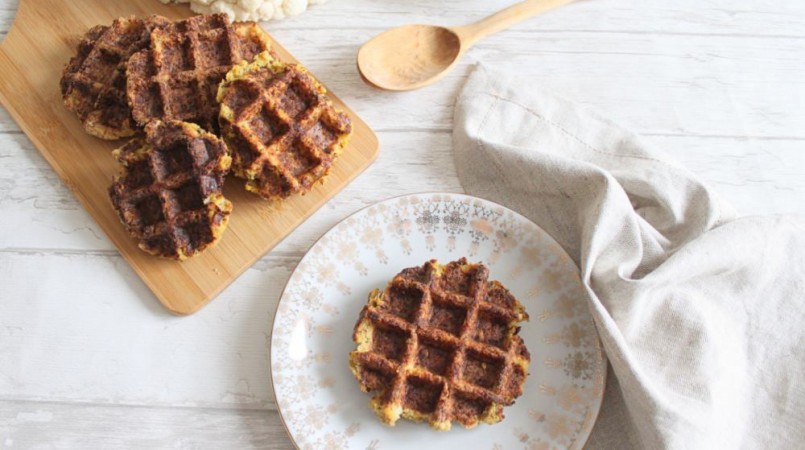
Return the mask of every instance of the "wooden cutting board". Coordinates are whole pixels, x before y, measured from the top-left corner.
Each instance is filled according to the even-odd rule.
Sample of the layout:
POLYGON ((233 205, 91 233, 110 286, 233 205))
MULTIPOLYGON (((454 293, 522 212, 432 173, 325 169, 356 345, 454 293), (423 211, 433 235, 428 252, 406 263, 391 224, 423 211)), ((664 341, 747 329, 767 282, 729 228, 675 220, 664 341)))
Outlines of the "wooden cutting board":
MULTIPOLYGON (((159 14, 177 20, 192 15, 187 6, 167 6, 156 0, 21 0, 15 23, 0 46, 0 101, 70 189, 109 237, 124 257, 167 309, 176 314, 190 314, 205 305, 250 266, 368 166, 378 154, 378 140, 367 124, 332 94, 333 102, 351 116, 354 130, 352 140, 335 164, 326 182, 304 196, 294 196, 275 207, 244 190, 242 181, 230 177, 223 193, 235 204, 229 226, 217 247, 185 262, 162 260, 142 252, 124 230, 107 196, 107 189, 119 166, 109 152, 126 140, 108 142, 87 135, 76 117, 63 107, 58 83, 63 68, 74 52, 77 41, 91 26, 110 23, 120 16, 159 14)), ((296 62, 292 55, 276 42, 274 48, 285 61, 296 62)))

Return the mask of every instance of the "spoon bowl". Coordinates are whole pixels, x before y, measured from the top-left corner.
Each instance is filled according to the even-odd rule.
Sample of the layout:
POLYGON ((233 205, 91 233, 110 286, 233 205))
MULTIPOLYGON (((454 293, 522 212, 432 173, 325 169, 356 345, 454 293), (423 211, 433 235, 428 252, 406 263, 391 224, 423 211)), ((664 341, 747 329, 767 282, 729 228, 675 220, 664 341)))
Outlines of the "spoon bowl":
POLYGON ((358 52, 357 60, 360 71, 365 80, 374 85, 388 90, 399 91, 418 88, 435 81, 445 75, 456 63, 463 52, 462 43, 457 33, 449 28, 430 25, 407 25, 386 31, 366 43, 358 52), (393 52, 387 50, 394 47, 393 52))
POLYGON ((453 28, 431 25, 408 25, 391 29, 382 33, 365 43, 358 52, 357 61, 359 71, 364 81, 386 90, 401 91, 419 88, 434 82, 444 76, 457 62, 460 58, 477 40, 508 27, 515 23, 542 12, 570 2, 571 0, 526 0, 503 10, 474 24, 453 28))

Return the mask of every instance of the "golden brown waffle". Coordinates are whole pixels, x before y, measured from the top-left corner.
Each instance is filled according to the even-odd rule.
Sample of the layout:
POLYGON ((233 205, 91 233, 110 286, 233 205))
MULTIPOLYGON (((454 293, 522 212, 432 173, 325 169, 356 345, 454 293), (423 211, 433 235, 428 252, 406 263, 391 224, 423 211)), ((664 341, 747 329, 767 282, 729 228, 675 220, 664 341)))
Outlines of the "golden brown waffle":
POLYGON ((326 90, 301 66, 283 63, 264 53, 255 58, 254 63, 235 66, 227 75, 219 90, 221 133, 233 155, 233 171, 236 176, 247 179, 246 189, 268 199, 284 198, 293 193, 307 193, 316 182, 324 180, 334 161, 348 142, 352 130, 349 117, 335 108, 326 95, 326 90))
POLYGON ((216 97, 218 85, 232 66, 244 60, 251 61, 254 56, 270 49, 270 38, 257 24, 250 22, 231 24, 226 14, 198 15, 152 32, 150 47, 133 55, 129 61, 127 93, 134 118, 141 126, 153 119, 178 120, 195 123, 210 131, 217 132, 219 107, 216 97))
POLYGON ((220 238, 227 225, 232 204, 222 196, 221 189, 232 162, 223 141, 194 124, 176 121, 152 121, 145 127, 145 138, 136 138, 114 152, 115 157, 123 164, 123 169, 109 189, 111 200, 123 224, 145 252, 162 257, 182 260, 195 255, 216 243, 220 238))
POLYGON ((475 427, 479 422, 496 423, 503 419, 503 407, 510 405, 521 395, 528 370, 530 355, 521 337, 518 324, 529 317, 523 307, 506 288, 496 281, 488 281, 489 270, 481 264, 469 264, 463 259, 443 265, 433 260, 420 267, 403 269, 389 284, 384 292, 375 289, 369 296, 369 303, 362 310, 353 335, 358 348, 350 354, 350 367, 364 392, 378 392, 369 403, 382 421, 393 426, 400 417, 416 421, 428 421, 431 427, 440 430, 450 430, 453 420, 467 428, 475 427))
POLYGON ((158 16, 153 16, 146 19, 128 18, 120 18, 114 21, 111 26, 97 26, 89 30, 78 45, 77 54, 73 57, 65 68, 60 81, 60 87, 65 106, 77 115, 88 133, 97 137, 111 140, 133 135, 136 130, 126 96, 126 64, 132 54, 149 46, 151 30, 164 27, 169 23, 168 19, 158 16))

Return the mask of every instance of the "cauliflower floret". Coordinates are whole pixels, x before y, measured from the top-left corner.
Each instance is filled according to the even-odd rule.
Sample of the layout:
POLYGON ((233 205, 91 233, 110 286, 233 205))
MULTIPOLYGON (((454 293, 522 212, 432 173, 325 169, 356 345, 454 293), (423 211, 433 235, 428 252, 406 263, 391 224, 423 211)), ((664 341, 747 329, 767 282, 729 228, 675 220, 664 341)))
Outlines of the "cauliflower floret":
POLYGON ((269 17, 273 18, 275 15, 275 11, 276 11, 274 3, 270 2, 263 2, 256 11, 257 17, 269 17))
POLYGON ((246 10, 250 12, 255 12, 260 6, 263 3, 262 0, 241 0, 240 3, 242 7, 246 10))
MULTIPOLYGON (((211 7, 207 5, 204 5, 200 3, 192 3, 190 7, 192 11, 197 13, 200 14, 211 14, 212 12, 211 7)), ((189 0, 184 1, 189 2, 189 0)))
POLYGON ((309 5, 322 4, 327 0, 159 0, 163 3, 190 3, 191 10, 199 14, 220 13, 227 13, 234 21, 258 21, 275 20, 299 14, 305 11, 309 5))

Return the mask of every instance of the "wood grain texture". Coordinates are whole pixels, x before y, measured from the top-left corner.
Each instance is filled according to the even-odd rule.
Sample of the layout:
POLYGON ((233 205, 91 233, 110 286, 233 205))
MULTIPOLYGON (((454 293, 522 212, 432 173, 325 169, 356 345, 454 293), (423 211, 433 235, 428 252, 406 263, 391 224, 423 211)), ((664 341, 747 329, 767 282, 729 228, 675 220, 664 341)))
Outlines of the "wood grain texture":
MULTIPOLYGON (((358 46, 388 27, 409 23, 464 24, 511 4, 515 0, 330 0, 300 16, 264 26, 376 130, 383 146, 376 162, 249 269, 213 302, 191 317, 169 316, 4 109, 0 112, 0 285, 0 449, 39 448, 293 448, 284 433, 267 380, 270 322, 282 288, 299 259, 320 235, 353 211, 391 196, 424 191, 462 192, 454 167, 451 136, 453 100, 475 60, 525 74, 564 97, 603 110, 612 120, 636 130, 710 184, 743 214, 805 213, 805 135, 801 126, 805 117, 805 45, 805 1, 649 0, 637 3, 618 0, 580 0, 479 42, 450 76, 433 86, 405 94, 383 93, 364 86, 353 63, 358 46)), ((0 0, 0 37, 6 33, 15 13, 18 0, 0 0)))
MULTIPOLYGON (((365 123, 335 96, 330 95, 335 104, 350 115, 353 125, 353 136, 342 155, 335 163, 324 184, 319 184, 304 196, 293 196, 280 203, 270 203, 244 191, 242 181, 232 180, 225 186, 224 195, 235 204, 228 228, 217 246, 182 263, 153 257, 141 251, 127 234, 110 204, 107 191, 111 178, 119 169, 109 151, 120 143, 103 142, 85 134, 74 116, 61 105, 58 82, 62 67, 73 52, 77 37, 96 24, 106 24, 118 17, 134 14, 141 16, 154 12, 176 19, 189 15, 183 10, 165 7, 153 8, 153 0, 146 0, 112 3, 101 0, 87 0, 72 2, 22 0, 16 21, 0 47, 0 100, 46 159, 163 305, 175 314, 190 314, 205 305, 243 272, 370 164, 375 159, 378 149, 378 139, 365 123)), ((274 42, 274 48, 284 61, 297 62, 282 46, 274 42)))
POLYGON ((129 449, 133 448, 154 449, 216 449, 229 448, 233 449, 256 448, 272 450, 289 448, 289 444, 282 438, 284 431, 276 412, 240 409, 129 407, 116 407, 83 404, 78 405, 49 402, 18 402, 0 401, 0 449, 129 449), (131 430, 131 438, 122 438, 113 431, 122 429, 131 430))

